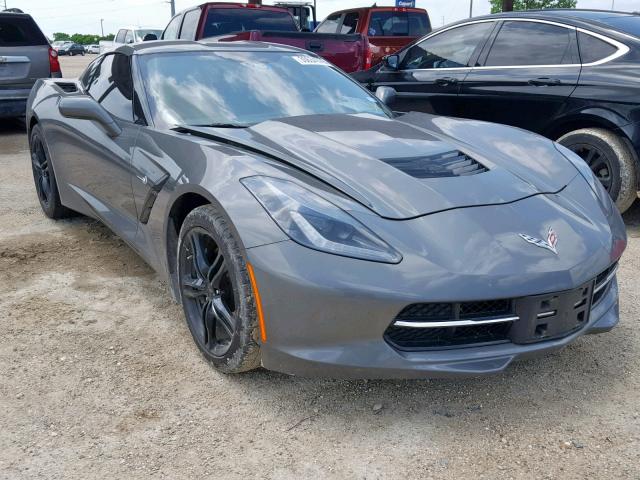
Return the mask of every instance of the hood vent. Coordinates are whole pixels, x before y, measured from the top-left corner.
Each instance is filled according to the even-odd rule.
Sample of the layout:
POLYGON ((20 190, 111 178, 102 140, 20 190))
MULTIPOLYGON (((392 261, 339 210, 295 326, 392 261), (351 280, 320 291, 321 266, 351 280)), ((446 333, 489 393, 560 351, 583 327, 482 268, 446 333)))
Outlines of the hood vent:
POLYGON ((78 91, 78 88, 76 83, 70 82, 55 82, 56 87, 57 86, 62 90, 67 93, 74 93, 78 91))
POLYGON ((473 175, 489 171, 486 167, 467 155, 459 151, 450 151, 428 156, 382 159, 384 162, 413 177, 421 179, 432 178, 453 177, 473 175))

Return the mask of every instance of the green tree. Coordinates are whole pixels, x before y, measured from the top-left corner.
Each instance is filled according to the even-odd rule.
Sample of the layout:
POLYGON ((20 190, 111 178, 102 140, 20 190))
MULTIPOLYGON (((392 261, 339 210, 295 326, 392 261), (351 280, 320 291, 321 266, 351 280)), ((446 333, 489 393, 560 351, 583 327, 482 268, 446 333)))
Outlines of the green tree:
MULTIPOLYGON (((514 10, 540 9, 547 8, 575 8, 577 4, 577 0, 514 0, 514 10)), ((491 6, 491 13, 497 13, 502 11, 502 0, 490 0, 491 6)))
POLYGON ((53 37, 54 41, 66 41, 70 40, 70 35, 65 33, 59 32, 57 32, 53 34, 53 37))

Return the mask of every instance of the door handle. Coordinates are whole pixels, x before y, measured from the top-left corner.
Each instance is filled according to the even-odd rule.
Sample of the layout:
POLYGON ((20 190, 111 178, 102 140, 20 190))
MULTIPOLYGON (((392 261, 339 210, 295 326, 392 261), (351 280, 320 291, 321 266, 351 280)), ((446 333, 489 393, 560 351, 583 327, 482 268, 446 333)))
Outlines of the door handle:
POLYGON ((528 81, 529 84, 533 86, 557 86, 562 84, 561 80, 555 78, 543 77, 539 77, 541 78, 532 79, 528 81))
POLYGON ((451 77, 443 77, 435 80, 435 84, 439 86, 443 86, 456 85, 458 84, 458 79, 451 77))
POLYGON ((322 51, 324 48, 323 43, 319 41, 309 41, 307 45, 307 50, 314 51, 322 51))

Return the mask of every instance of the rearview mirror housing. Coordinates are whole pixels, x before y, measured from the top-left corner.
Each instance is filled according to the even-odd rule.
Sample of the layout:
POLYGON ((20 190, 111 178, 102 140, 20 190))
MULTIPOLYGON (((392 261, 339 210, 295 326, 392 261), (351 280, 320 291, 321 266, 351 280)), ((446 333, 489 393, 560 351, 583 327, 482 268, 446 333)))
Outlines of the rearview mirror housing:
POLYGON ((101 125, 107 134, 111 137, 115 137, 121 134, 122 130, 107 111, 97 102, 92 98, 88 96, 71 96, 61 98, 58 107, 61 114, 67 118, 71 118, 95 121, 101 125))
POLYGON ((396 90, 394 88, 386 86, 381 86, 376 89, 375 96, 382 102, 389 107, 393 103, 396 98, 397 94, 396 90))
POLYGON ((392 70, 398 70, 400 63, 400 59, 399 55, 393 54, 389 55, 384 58, 384 65, 388 68, 392 70))

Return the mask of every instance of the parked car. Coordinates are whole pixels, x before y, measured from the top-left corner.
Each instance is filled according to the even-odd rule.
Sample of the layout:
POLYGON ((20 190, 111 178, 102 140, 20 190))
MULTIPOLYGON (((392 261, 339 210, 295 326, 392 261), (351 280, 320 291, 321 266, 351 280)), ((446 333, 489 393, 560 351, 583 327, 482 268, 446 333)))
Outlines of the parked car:
POLYGON ((86 46, 86 52, 90 54, 98 54, 100 53, 100 49, 98 44, 94 44, 86 46))
POLYGON ((637 197, 639 181, 640 125, 640 15, 634 14, 587 10, 545 10, 494 15, 462 21, 436 31, 387 59, 386 64, 356 75, 357 79, 373 90, 380 86, 392 86, 398 93, 392 108, 401 111, 413 110, 504 123, 536 132, 558 141, 580 155, 590 166, 612 196, 621 212, 627 210, 637 197))
POLYGON ((118 32, 113 41, 100 41, 99 43, 100 53, 105 53, 113 50, 122 45, 145 41, 146 40, 155 40, 159 39, 162 33, 162 29, 135 27, 126 27, 118 30, 118 32))
POLYGON ((295 1, 284 1, 276 2, 274 6, 287 8, 289 10, 301 31, 311 32, 317 27, 318 23, 316 15, 316 10, 313 2, 301 0, 295 1))
POLYGON ((182 304, 189 329, 204 356, 223 372, 241 372, 260 366, 290 374, 356 377, 414 377, 479 375, 500 372, 514 360, 557 351, 583 334, 608 332, 619 321, 617 263, 626 245, 626 227, 608 194, 579 156, 556 143, 523 130, 495 124, 414 113, 396 116, 382 103, 387 88, 383 86, 377 98, 324 59, 293 47, 255 43, 212 43, 179 41, 132 44, 95 59, 79 80, 40 80, 31 93, 27 120, 35 186, 42 209, 50 218, 62 218, 72 210, 102 220, 156 268, 182 304))
POLYGON ((56 52, 50 45, 47 39, 31 16, 27 14, 10 12, 0 12, 0 118, 25 116, 27 99, 32 86, 38 78, 49 77, 61 77, 61 71, 56 52))
POLYGON ((166 27, 161 38, 165 40, 183 39, 188 40, 213 39, 223 42, 246 41, 258 41, 295 46, 314 52, 348 72, 354 72, 365 68, 366 39, 361 34, 328 34, 301 32, 291 12, 286 8, 253 4, 215 2, 202 4, 177 14, 166 27))
POLYGON ((83 45, 78 44, 71 42, 68 43, 65 43, 57 48, 58 55, 67 55, 71 56, 80 55, 85 56, 85 49, 83 45))
POLYGON ((383 7, 375 7, 349 9, 330 14, 314 31, 321 33, 361 34, 368 40, 368 46, 366 54, 365 69, 378 64, 384 56, 395 52, 431 31, 431 25, 429 16, 426 10, 417 8, 383 7))

